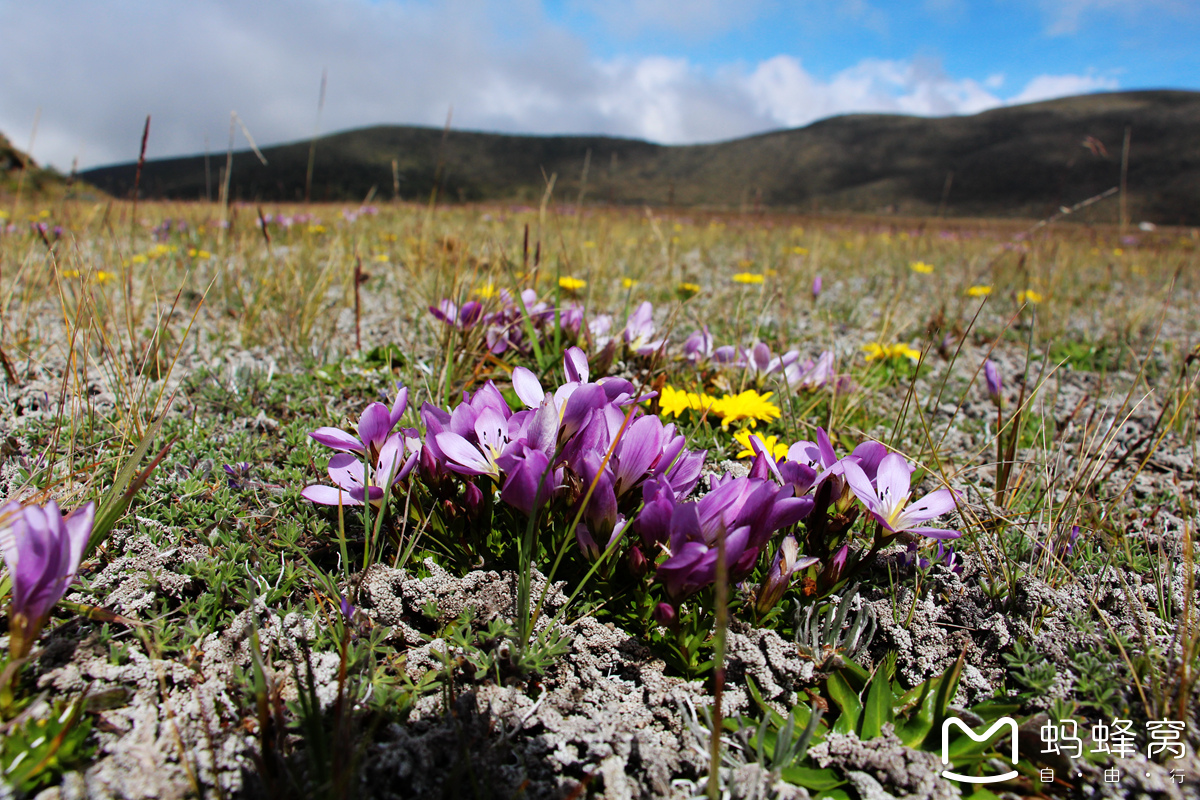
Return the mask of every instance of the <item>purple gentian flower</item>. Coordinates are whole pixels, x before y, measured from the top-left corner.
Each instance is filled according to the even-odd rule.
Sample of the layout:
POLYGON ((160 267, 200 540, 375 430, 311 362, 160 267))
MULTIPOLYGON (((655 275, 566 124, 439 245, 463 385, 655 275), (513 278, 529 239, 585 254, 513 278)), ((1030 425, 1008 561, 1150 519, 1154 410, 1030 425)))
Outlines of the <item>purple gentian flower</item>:
POLYGON ((468 301, 459 308, 452 300, 444 299, 436 306, 429 306, 428 309, 431 315, 448 325, 463 330, 471 328, 479 321, 482 311, 482 305, 477 301, 468 301))
POLYGON ((787 589, 792 575, 796 572, 817 563, 819 559, 812 557, 799 557, 799 543, 793 535, 787 535, 781 542, 765 579, 757 593, 756 608, 759 614, 764 614, 777 604, 787 589))
POLYGON ((684 356, 686 360, 694 364, 705 364, 714 354, 714 339, 707 325, 704 325, 702 330, 694 331, 687 339, 684 344, 684 356))
POLYGON ((1001 404, 1002 400, 1001 396, 1002 386, 1001 378, 996 364, 990 359, 985 360, 984 369, 987 391, 990 399, 998 408, 1001 404))
POLYGON ((835 361, 833 351, 823 351, 814 362, 811 358, 801 363, 794 362, 784 367, 784 377, 789 387, 793 389, 818 389, 831 383, 836 377, 833 370, 835 361))
POLYGON ((648 301, 644 301, 632 315, 627 319, 624 335, 624 339, 627 346, 639 355, 651 355, 661 348, 666 339, 652 340, 655 329, 653 318, 653 305, 648 301))
POLYGON ((237 490, 243 488, 248 480, 251 469, 251 464, 247 462, 239 462, 235 464, 226 464, 222 466, 227 475, 227 479, 228 487, 233 490, 237 490))
POLYGON ((856 461, 848 459, 842 462, 844 476, 851 489, 871 514, 885 529, 894 534, 907 531, 937 539, 951 539, 960 537, 961 531, 920 527, 919 524, 954 510, 956 506, 955 493, 948 489, 939 489, 910 504, 911 488, 911 472, 908 464, 900 454, 890 453, 880 461, 876 480, 874 485, 856 461))
POLYGON ((380 449, 390 436, 406 410, 409 394, 406 387, 397 384, 398 389, 395 401, 390 409, 382 403, 374 402, 367 406, 360 416, 357 436, 333 427, 320 427, 309 436, 318 442, 335 450, 362 454, 374 460, 378 457, 380 449))
POLYGON ((0 547, 12 584, 9 614, 10 655, 13 660, 27 655, 53 608, 73 581, 92 532, 95 514, 95 503, 88 503, 64 518, 54 500, 49 500, 44 508, 35 505, 23 506, 13 500, 0 508, 0 547))

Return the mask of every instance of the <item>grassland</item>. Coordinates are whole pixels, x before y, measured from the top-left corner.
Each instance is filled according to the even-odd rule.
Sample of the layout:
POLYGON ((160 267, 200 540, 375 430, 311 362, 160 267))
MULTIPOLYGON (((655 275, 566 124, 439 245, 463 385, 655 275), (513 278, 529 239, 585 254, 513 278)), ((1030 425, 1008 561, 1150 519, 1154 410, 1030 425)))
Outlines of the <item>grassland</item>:
MULTIPOLYGON (((26 660, 7 664, 0 765, 18 795, 58 786, 61 796, 168 797, 549 797, 826 796, 997 796, 941 777, 941 721, 955 714, 975 725, 1009 715, 1022 726, 1019 775, 990 790, 1030 796, 1181 796, 1194 791, 1199 627, 1196 590, 1197 232, 1033 223, 605 209, 547 199, 539 206, 101 204, 10 202, 0 223, 0 491, 6 499, 74 508, 123 489, 137 468, 148 481, 91 557, 26 660), (516 411, 530 390, 513 389, 514 371, 524 367, 548 390, 569 381, 571 345, 588 353, 591 382, 608 375, 660 395, 630 406, 603 460, 620 459, 627 426, 657 416, 706 454, 701 496, 712 473, 759 481, 737 433, 816 442, 822 429, 838 456, 874 441, 911 463, 914 495, 953 489, 955 509, 935 523, 962 533, 946 542, 883 527, 847 489, 817 516, 776 529, 746 571, 731 574, 718 545, 714 580, 674 592, 660 568, 669 555, 641 545, 644 483, 617 498, 620 517, 639 523, 589 548, 577 530, 600 479, 566 466, 555 498, 522 512, 504 487, 516 468, 475 476, 420 463, 375 506, 317 506, 300 492, 330 480, 329 451, 308 435, 322 425, 353 432, 367 404, 410 391, 402 426, 423 460, 436 438, 420 404, 452 410, 492 382, 516 411), (785 372, 684 349, 690 335, 708 328, 712 344, 834 359, 830 376, 790 385, 785 372), (666 408, 667 388, 716 397, 758 393, 742 415, 666 408), (789 532, 817 562, 796 570, 774 603, 765 602, 775 554, 789 532), (1182 721, 1183 759, 1153 744, 1148 722, 1182 721), (1120 719, 1132 723, 1131 752, 1098 752, 1099 740, 1120 719), (1078 731, 1081 753, 1043 753, 1047 724, 1065 744, 1078 731), (647 301, 654 330, 626 337, 647 301), (985 361, 1001 383, 989 397, 985 361)), ((1007 769, 1007 740, 957 738, 951 765, 961 774, 988 776, 1007 769)))

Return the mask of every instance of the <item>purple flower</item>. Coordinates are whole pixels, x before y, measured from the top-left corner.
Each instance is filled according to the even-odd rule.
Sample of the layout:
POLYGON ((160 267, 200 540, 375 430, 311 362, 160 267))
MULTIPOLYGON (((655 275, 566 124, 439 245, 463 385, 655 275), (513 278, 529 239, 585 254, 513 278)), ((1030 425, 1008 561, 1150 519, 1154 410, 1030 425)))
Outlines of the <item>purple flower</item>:
POLYGON ((13 586, 9 614, 10 654, 13 659, 23 658, 29 651, 50 613, 74 579, 91 534, 95 515, 95 503, 88 503, 64 518, 55 502, 50 499, 44 508, 35 505, 23 506, 14 501, 0 507, 0 548, 13 586))
POLYGON ((792 496, 792 490, 758 478, 729 476, 698 501, 677 502, 669 486, 663 480, 643 492, 647 502, 638 519, 638 530, 646 544, 656 543, 668 552, 668 558, 657 567, 656 579, 662 581, 672 599, 679 600, 715 582, 719 542, 723 537, 730 581, 737 581, 749 574, 773 532, 798 522, 811 508, 811 503, 792 496))
POLYGON ((348 597, 343 595, 340 599, 339 610, 346 622, 351 622, 357 612, 356 607, 352 605, 348 597))
POLYGON ((814 362, 811 358, 801 363, 793 362, 784 367, 784 377, 789 387, 793 389, 804 389, 811 390, 820 388, 830 384, 836 377, 833 370, 835 361, 833 351, 823 351, 814 362))
POLYGON ((452 300, 444 299, 436 306, 428 307, 429 313, 449 326, 465 330, 471 328, 479 321, 482 311, 482 305, 477 301, 468 301, 459 308, 452 300))
POLYGON ((799 557, 799 543, 793 535, 787 535, 781 542, 765 579, 757 593, 756 606, 758 613, 764 614, 777 604, 787 589, 792 575, 797 571, 816 564, 819 559, 812 557, 799 557))
POLYGON ((624 333, 624 339, 627 346, 639 355, 651 355, 661 348, 666 339, 652 340, 655 329, 653 318, 653 307, 650 302, 646 301, 639 305, 638 309, 628 318, 624 333))
POLYGON ((938 539, 951 539, 960 537, 961 531, 920 527, 919 524, 954 510, 956 503, 955 493, 948 489, 939 489, 910 504, 911 488, 911 474, 909 466, 903 457, 894 452, 882 457, 874 486, 857 461, 850 459, 842 461, 845 479, 854 493, 883 528, 894 534, 906 531, 938 539))
POLYGON ((370 404, 361 414, 358 426, 357 436, 333 427, 322 427, 310 433, 310 437, 322 444, 335 450, 362 454, 373 459, 377 458, 381 448, 398 424, 407 407, 408 389, 397 383, 397 395, 390 409, 382 403, 376 402, 370 404))
POLYGON ((812 294, 814 302, 817 300, 822 291, 823 283, 822 278, 819 274, 814 277, 812 288, 812 294))
POLYGON ((222 466, 227 475, 228 487, 233 490, 237 490, 243 488, 247 483, 251 469, 251 464, 247 462, 241 462, 234 464, 226 464, 222 466))
POLYGON ((694 364, 705 364, 714 354, 714 339, 707 325, 704 325, 702 330, 694 331, 687 339, 684 344, 684 356, 686 360, 694 364))
POLYGON ((1002 401, 1001 397, 1002 385, 1001 377, 999 373, 996 364, 990 359, 986 359, 984 365, 984 370, 987 390, 989 397, 994 404, 999 407, 1002 401))

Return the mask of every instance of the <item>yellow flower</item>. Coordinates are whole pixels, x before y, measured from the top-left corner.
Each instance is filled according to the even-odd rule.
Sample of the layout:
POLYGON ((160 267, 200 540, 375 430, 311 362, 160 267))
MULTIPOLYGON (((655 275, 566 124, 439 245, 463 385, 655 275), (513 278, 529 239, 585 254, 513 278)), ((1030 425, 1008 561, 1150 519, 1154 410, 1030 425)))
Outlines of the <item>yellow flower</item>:
POLYGON ((102 270, 101 270, 96 273, 96 278, 97 282, 102 284, 107 282, 116 277, 114 273, 102 270))
POLYGON ((678 232, 682 232, 683 228, 682 224, 676 222, 673 226, 673 231, 678 232))
POLYGON ((670 414, 677 418, 689 409, 702 413, 707 410, 713 408, 718 401, 707 394, 678 390, 668 385, 664 386, 659 398, 659 405, 662 415, 670 414))
POLYGON ((677 294, 683 299, 687 299, 697 294, 702 290, 699 284, 688 282, 681 282, 677 287, 677 294))
POLYGON ((809 249, 805 247, 799 246, 794 246, 792 249, 793 254, 800 255, 809 255, 809 249))
POLYGON ((588 240, 583 242, 583 247, 587 249, 595 248, 596 244, 594 241, 588 240))
POLYGON ((38 212, 37 217, 43 219, 50 217, 51 213, 48 209, 43 209, 38 212))
POLYGON ((631 278, 626 277, 622 279, 622 287, 626 289, 631 289, 640 282, 631 278))
POLYGON ((396 242, 398 238, 396 234, 392 233, 388 233, 390 234, 385 234, 381 237, 384 241, 392 243, 396 242))
POLYGON ((889 360, 901 358, 907 358, 916 363, 920 357, 920 352, 904 343, 899 343, 888 345, 883 345, 878 342, 872 342, 863 346, 865 358, 868 362, 879 360, 889 360))
POLYGON ((575 292, 587 286, 587 281, 568 276, 564 276, 559 278, 558 284, 560 288, 571 292, 575 292))
POLYGON ((312 234, 323 234, 326 230, 325 226, 318 224, 312 224, 307 226, 306 232, 312 234))
POLYGON ((0 210, 0 221, 7 220, 9 215, 7 211, 0 210))
MULTIPOLYGON (((786 457, 789 449, 787 445, 779 443, 777 435, 758 435, 767 449, 777 461, 786 457)), ((736 454, 736 458, 753 458, 755 453, 750 441, 751 434, 750 430, 741 430, 734 434, 735 441, 743 446, 743 450, 736 454)))
POLYGON ((131 257, 130 263, 135 264, 143 264, 147 263, 147 256, 140 254, 138 254, 131 257))
POLYGON ((917 273, 926 275, 931 274, 934 270, 934 266, 922 261, 910 262, 910 269, 917 273))
POLYGON ((69 270, 66 270, 61 273, 62 278, 76 278, 80 277, 80 271, 73 269, 69 270))
POLYGON ((498 292, 493 283, 489 282, 487 283, 475 288, 473 293, 477 296, 485 300, 489 300, 498 295, 498 292))
POLYGON ((723 418, 722 428, 727 429, 731 423, 745 419, 753 429, 759 420, 768 423, 781 418, 781 409, 770 401, 773 393, 760 394, 754 390, 748 390, 736 395, 725 395, 714 403, 713 410, 723 418))
POLYGON ((733 275, 733 281, 742 284, 762 284, 764 281, 764 275, 755 273, 744 272, 733 275))
POLYGON ((1041 303, 1043 299, 1043 295, 1034 290, 1030 289, 1023 291, 1017 293, 1017 302, 1022 303, 1037 304, 1041 303))
POLYGON ((377 263, 390 263, 390 256, 385 253, 380 253, 374 255, 372 260, 377 263))
POLYGON ((966 294, 971 297, 987 297, 992 291, 992 287, 989 285, 974 285, 967 289, 966 294))
POLYGON ((1119 247, 1112 250, 1112 256, 1121 256, 1124 254, 1124 250, 1119 247))

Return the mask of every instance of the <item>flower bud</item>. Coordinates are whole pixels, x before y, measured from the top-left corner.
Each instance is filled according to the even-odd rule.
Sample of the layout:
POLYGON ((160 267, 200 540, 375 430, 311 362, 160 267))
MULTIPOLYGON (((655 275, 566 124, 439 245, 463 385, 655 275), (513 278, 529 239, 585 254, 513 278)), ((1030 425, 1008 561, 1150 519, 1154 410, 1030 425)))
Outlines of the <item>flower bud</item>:
POLYGON ((799 568, 806 567, 816 562, 815 558, 799 558, 799 544, 794 536, 788 535, 782 541, 764 581, 757 592, 756 607, 759 614, 764 614, 776 605, 788 588, 792 574, 799 568))
POLYGON ((657 605, 652 613, 653 619, 659 624, 669 628, 674 628, 678 621, 676 608, 668 603, 662 602, 657 605))
POLYGON ((995 363, 990 359, 986 359, 984 366, 984 370, 987 389, 988 394, 992 402, 999 408, 1001 402, 1002 381, 995 363))

